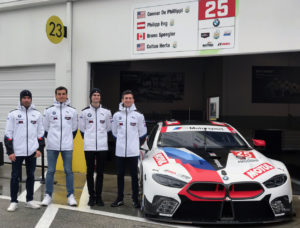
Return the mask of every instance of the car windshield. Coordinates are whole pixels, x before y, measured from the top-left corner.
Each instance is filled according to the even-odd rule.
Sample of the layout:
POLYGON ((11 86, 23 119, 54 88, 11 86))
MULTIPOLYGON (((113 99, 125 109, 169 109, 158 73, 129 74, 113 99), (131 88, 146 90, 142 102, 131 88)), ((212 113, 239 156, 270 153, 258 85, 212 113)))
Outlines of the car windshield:
POLYGON ((182 147, 187 148, 205 148, 205 144, 207 149, 214 148, 248 148, 248 146, 242 138, 238 134, 229 132, 222 132, 200 131, 180 131, 176 132, 167 132, 161 133, 157 145, 160 147, 176 147, 178 148, 182 147))

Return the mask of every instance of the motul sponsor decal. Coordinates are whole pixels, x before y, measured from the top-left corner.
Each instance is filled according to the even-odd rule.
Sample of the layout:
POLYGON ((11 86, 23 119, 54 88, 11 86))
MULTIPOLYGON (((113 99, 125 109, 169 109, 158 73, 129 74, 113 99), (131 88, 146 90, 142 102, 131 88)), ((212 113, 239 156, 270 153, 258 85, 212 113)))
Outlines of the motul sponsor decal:
POLYGON ((160 166, 170 163, 168 161, 162 152, 159 153, 153 156, 153 158, 159 167, 160 166))
POLYGON ((243 159, 248 158, 256 158, 253 152, 249 151, 232 151, 232 152, 237 158, 241 159, 245 158, 243 159))
POLYGON ((275 167, 268 163, 264 163, 260 165, 245 172, 243 173, 247 176, 252 179, 252 180, 269 171, 275 168, 275 167))

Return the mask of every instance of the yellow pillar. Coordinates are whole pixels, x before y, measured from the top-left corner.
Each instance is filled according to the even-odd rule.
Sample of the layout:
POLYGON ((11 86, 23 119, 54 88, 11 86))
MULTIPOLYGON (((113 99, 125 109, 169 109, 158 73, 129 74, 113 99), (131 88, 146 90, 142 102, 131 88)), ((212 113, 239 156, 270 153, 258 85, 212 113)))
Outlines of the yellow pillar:
MULTIPOLYGON (((73 159, 72 164, 73 172, 78 172, 85 173, 86 171, 86 165, 84 153, 83 144, 83 140, 79 131, 79 129, 74 140, 73 147, 73 159)), ((57 165, 56 169, 59 170, 63 171, 63 163, 61 155, 59 154, 57 165)))

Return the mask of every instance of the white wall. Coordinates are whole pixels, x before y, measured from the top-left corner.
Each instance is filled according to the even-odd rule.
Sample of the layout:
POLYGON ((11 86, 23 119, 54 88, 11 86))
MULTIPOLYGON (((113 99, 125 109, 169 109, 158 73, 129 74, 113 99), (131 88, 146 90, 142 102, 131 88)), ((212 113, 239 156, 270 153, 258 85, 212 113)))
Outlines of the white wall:
POLYGON ((55 5, 22 9, 7 11, 2 11, 0 14, 0 67, 29 66, 51 64, 55 64, 55 70, 56 86, 63 85, 70 87, 71 86, 67 78, 67 67, 66 63, 67 49, 67 44, 68 40, 64 39, 60 44, 55 45, 48 40, 46 33, 46 23, 49 17, 53 15, 59 16, 65 24, 66 9, 65 4, 58 4, 60 5, 55 5))

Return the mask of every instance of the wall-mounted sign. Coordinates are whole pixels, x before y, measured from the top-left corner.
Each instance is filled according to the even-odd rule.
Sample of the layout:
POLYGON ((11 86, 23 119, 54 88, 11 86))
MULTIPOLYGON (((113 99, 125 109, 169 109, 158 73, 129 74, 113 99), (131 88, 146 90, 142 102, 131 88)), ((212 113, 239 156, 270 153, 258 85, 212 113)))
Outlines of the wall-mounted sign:
POLYGON ((135 8, 133 11, 133 54, 139 54, 160 53, 185 51, 232 48, 234 47, 235 21, 235 0, 193 0, 191 1, 153 6, 135 8))
POLYGON ((207 114, 208 120, 218 120, 219 116, 219 106, 220 106, 219 102, 220 98, 218 97, 210 97, 208 100, 208 105, 207 110, 208 116, 207 114))
POLYGON ((48 39, 53 43, 56 44, 60 43, 64 37, 64 27, 63 23, 59 17, 55 16, 51 16, 48 20, 46 26, 46 31, 48 39))

